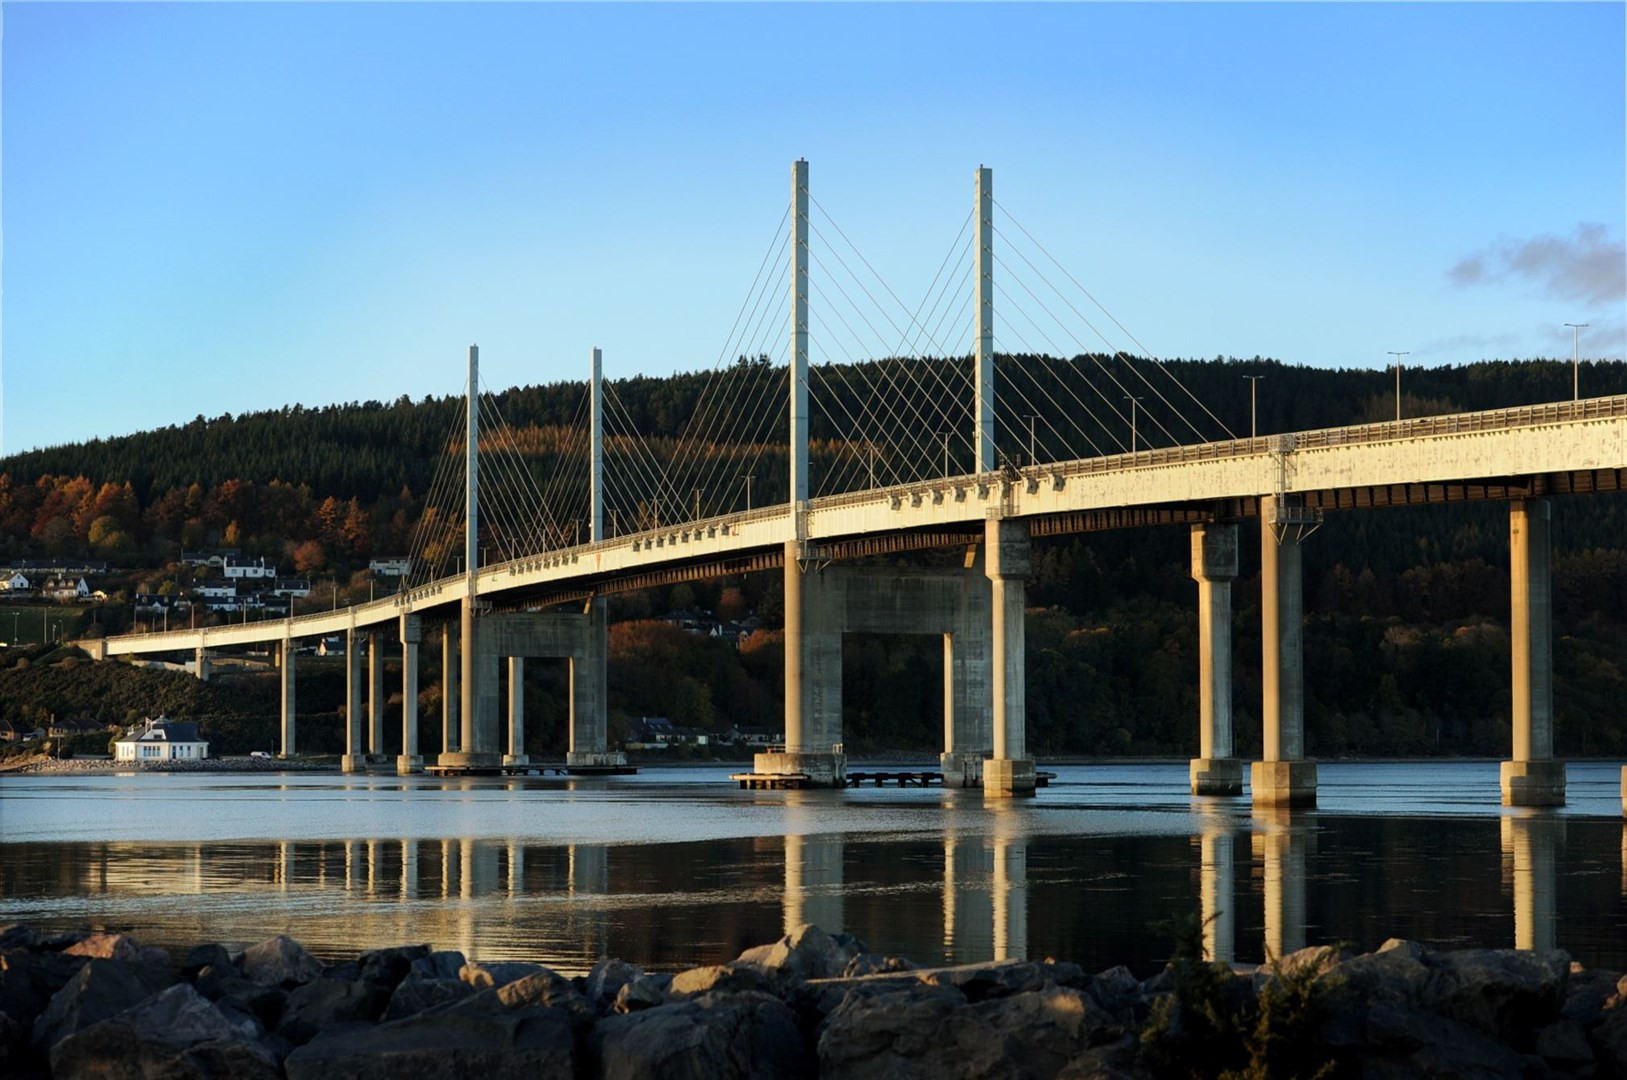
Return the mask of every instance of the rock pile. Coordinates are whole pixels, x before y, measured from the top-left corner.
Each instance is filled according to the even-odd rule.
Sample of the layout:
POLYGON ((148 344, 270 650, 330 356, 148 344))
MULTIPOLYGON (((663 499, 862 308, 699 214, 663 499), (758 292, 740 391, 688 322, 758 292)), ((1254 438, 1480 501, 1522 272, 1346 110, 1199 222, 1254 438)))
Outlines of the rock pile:
POLYGON ((217 944, 196 946, 181 964, 120 934, 77 933, 48 937, 19 924, 0 929, 0 1074, 10 1077, 287 1078, 294 1080, 545 1077, 655 1078, 922 1077, 1097 1078, 1244 1075, 1539 1077, 1627 1075, 1627 978, 1578 968, 1562 952, 1436 951, 1396 940, 1364 956, 1327 948, 1306 949, 1258 971, 1183 959, 1145 982, 1121 967, 1092 975, 1065 961, 1014 961, 931 969, 870 953, 855 939, 808 926, 726 963, 665 975, 607 958, 584 977, 566 978, 538 964, 484 962, 421 945, 369 951, 346 963, 326 966, 285 936, 234 953, 217 944))

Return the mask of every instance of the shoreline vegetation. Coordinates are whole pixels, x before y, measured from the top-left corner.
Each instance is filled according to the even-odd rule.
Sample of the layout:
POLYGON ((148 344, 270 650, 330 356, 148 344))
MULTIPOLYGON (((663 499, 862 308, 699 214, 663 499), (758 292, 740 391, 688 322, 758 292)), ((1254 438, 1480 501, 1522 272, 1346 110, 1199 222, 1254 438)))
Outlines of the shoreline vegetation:
POLYGON ((607 957, 582 976, 568 977, 537 964, 478 959, 417 943, 324 962, 284 935, 244 947, 201 942, 180 959, 115 932, 84 930, 48 936, 24 924, 0 927, 0 1070, 11 1076, 319 1078, 504 1077, 663 1078, 994 1076, 1078 1080, 1380 1076, 1617 1076, 1627 1074, 1627 979, 1617 972, 1585 969, 1560 950, 1436 950, 1394 939, 1366 955, 1331 946, 1306 948, 1259 967, 1205 962, 1201 926, 1193 919, 1170 928, 1174 954, 1164 970, 1142 981, 1121 965, 1093 975, 1066 961, 1012 959, 934 969, 871 952, 855 938, 805 925, 728 963, 659 974, 607 957))

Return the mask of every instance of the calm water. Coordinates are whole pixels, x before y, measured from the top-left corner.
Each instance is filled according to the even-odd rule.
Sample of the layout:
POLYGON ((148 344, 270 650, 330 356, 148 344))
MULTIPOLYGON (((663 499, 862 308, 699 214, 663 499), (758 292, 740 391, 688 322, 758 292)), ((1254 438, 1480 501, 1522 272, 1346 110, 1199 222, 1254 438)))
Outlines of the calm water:
POLYGON ((1184 765, 1060 767, 1058 781, 1031 801, 985 803, 980 792, 864 788, 842 792, 741 792, 727 782, 728 769, 651 769, 636 777, 593 780, 395 778, 299 774, 10 777, 0 781, 0 923, 21 920, 52 928, 104 926, 177 951, 204 940, 244 944, 286 931, 328 959, 383 945, 423 942, 486 959, 530 959, 576 974, 609 953, 661 971, 726 960, 804 920, 856 934, 874 949, 935 963, 1055 955, 1098 969, 1122 962, 1145 975, 1169 954, 1161 922, 1184 915, 1208 918, 1213 953, 1245 962, 1305 944, 1347 941, 1369 948, 1394 935, 1446 946, 1560 946, 1588 965, 1627 969, 1627 837, 1620 808, 1620 764, 1571 764, 1568 807, 1558 813, 1500 809, 1496 764, 1323 764, 1317 811, 1253 812, 1247 800, 1192 799, 1184 765))

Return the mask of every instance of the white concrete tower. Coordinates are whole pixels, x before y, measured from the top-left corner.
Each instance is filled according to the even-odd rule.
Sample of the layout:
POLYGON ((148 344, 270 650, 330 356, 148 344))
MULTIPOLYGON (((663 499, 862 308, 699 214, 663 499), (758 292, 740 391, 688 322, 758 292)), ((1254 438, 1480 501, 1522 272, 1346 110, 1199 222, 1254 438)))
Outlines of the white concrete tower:
POLYGON ((808 293, 808 267, 809 183, 808 161, 799 158, 792 166, 791 249, 791 345, 789 414, 790 420, 790 487, 791 519, 796 522, 799 508, 809 497, 808 293))
POLYGON ((590 540, 595 543, 604 539, 604 488, 602 350, 596 346, 592 351, 590 391, 590 540))
POLYGON ((977 283, 975 322, 975 424, 976 472, 989 472, 997 468, 996 451, 993 287, 993 214, 992 169, 980 166, 976 175, 976 203, 977 229, 975 274, 977 283))
POLYGON ((476 670, 476 645, 474 623, 478 568, 479 416, 478 345, 470 345, 468 352, 468 388, 466 398, 466 445, 465 556, 466 594, 461 605, 460 667, 461 671, 460 750, 466 755, 483 748, 476 739, 476 710, 479 697, 476 670))

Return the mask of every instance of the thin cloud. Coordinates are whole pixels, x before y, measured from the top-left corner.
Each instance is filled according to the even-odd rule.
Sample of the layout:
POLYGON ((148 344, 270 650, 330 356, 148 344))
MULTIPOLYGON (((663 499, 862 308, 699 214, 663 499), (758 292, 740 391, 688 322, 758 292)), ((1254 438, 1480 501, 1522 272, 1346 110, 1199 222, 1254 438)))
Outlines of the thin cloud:
POLYGON ((1555 298, 1596 303, 1620 301, 1627 293, 1627 246, 1619 239, 1611 238, 1603 224, 1581 223, 1570 237, 1546 234, 1523 240, 1502 239, 1485 249, 1466 256, 1447 272, 1448 279, 1460 287, 1519 279, 1537 283, 1547 295, 1555 298))

